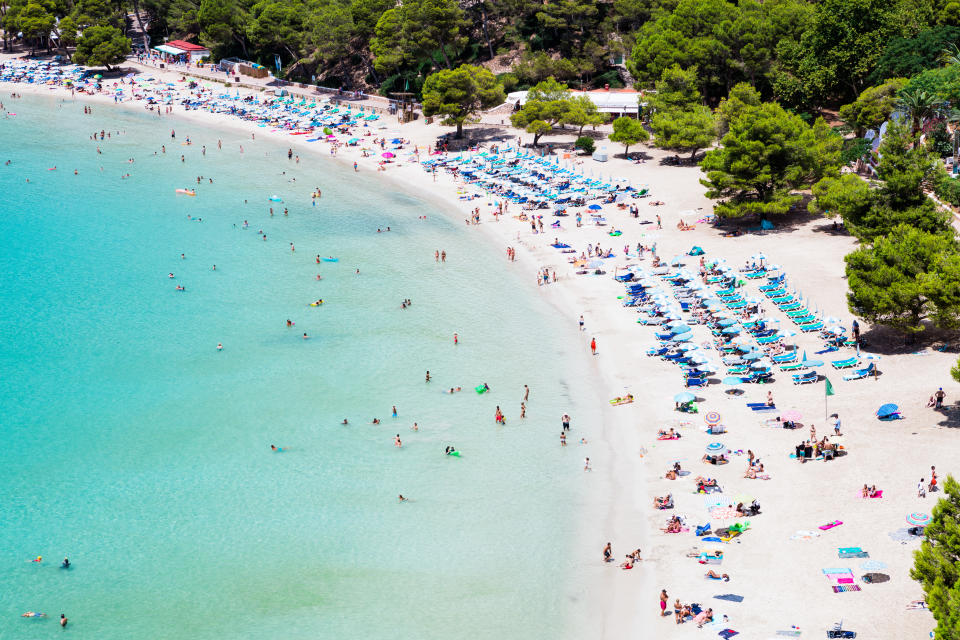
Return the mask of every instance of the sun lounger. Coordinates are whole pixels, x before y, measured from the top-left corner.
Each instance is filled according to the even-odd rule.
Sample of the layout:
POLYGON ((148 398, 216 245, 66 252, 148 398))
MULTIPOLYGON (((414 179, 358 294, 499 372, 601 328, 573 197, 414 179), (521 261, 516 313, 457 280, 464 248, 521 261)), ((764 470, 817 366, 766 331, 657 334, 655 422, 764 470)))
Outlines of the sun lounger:
POLYGON ((795 363, 788 364, 780 366, 780 370, 786 372, 802 370, 806 368, 806 365, 801 362, 797 362, 795 363))
POLYGON ((785 314, 791 319, 800 317, 804 317, 810 314, 810 310, 805 307, 793 311, 789 311, 785 314))
POLYGON ((791 295, 783 295, 785 296, 776 297, 771 299, 772 302, 777 305, 792 303, 796 299, 791 295))
POLYGON ((839 369, 850 368, 858 366, 860 363, 859 359, 855 357, 851 357, 846 359, 833 361, 832 360, 831 364, 835 369, 839 369))
POLYGON ((848 381, 853 380, 861 379, 867 377, 873 373, 874 373, 875 365, 874 363, 870 363, 866 368, 858 369, 854 370, 851 374, 844 375, 843 379, 848 381))
POLYGON ((800 302, 794 302, 778 306, 782 311, 786 311, 800 309, 802 305, 800 302))
POLYGON ((730 367, 727 372, 727 376, 736 376, 740 375, 749 374, 749 367, 745 365, 730 367))
POLYGON ((757 343, 760 345, 765 345, 774 344, 779 342, 783 339, 781 337, 774 335, 765 337, 757 338, 757 343))
POLYGON ((794 350, 793 352, 771 356, 771 361, 777 364, 784 364, 794 362, 798 359, 797 353, 794 350))
POLYGON ((823 328, 823 323, 819 321, 811 324, 798 325, 799 329, 804 332, 808 332, 817 331, 823 328))
POLYGON ((813 371, 802 374, 795 374, 792 376, 793 384, 798 385, 806 384, 811 383, 816 383, 819 378, 817 372, 813 371))

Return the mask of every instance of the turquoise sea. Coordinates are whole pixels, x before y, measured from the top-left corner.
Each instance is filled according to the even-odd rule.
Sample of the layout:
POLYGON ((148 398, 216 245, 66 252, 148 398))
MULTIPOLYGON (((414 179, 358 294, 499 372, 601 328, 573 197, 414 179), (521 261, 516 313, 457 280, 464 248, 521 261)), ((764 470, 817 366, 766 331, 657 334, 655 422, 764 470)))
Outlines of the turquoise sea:
POLYGON ((93 105, 94 115, 83 115, 82 103, 50 97, 7 98, 2 101, 17 116, 0 117, 0 188, 0 275, 0 488, 0 639, 38 638, 55 631, 60 613, 67 613, 72 638, 554 638, 575 636, 568 603, 577 592, 567 558, 577 542, 577 508, 585 491, 582 446, 558 447, 561 414, 570 411, 576 428, 599 417, 584 410, 583 348, 575 327, 542 300, 530 274, 506 262, 501 248, 416 196, 323 157, 289 161, 284 145, 135 110, 93 105), (524 383, 532 389, 526 420, 518 418, 524 383), (508 415, 506 427, 493 424, 496 404, 508 415), (442 454, 449 443, 464 453, 459 460, 442 454), (197 197, 174 194, 182 186, 197 186, 197 197), (315 255, 338 256, 340 262, 316 264, 315 255), (324 196, 312 207, 309 193, 319 185, 324 196), (447 250, 447 264, 434 263, 435 249, 447 250), (48 619, 21 619, 30 610, 48 613, 48 619), (480 396, 471 389, 484 381, 493 391, 480 396), (95 143, 89 136, 103 129, 113 135, 95 143), (58 568, 65 555, 74 567, 58 568), (441 393, 459 384, 463 393, 441 393))

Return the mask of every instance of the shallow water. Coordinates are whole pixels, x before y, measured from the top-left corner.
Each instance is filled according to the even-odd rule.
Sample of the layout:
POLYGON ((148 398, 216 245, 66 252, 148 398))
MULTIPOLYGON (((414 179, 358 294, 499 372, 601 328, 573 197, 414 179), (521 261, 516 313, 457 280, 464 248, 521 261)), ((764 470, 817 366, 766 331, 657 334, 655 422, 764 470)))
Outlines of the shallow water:
POLYGON ((6 501, 0 514, 0 638, 33 638, 65 611, 76 638, 447 638, 558 638, 573 633, 566 609, 571 577, 560 559, 574 542, 582 450, 556 447, 560 415, 568 410, 581 420, 575 371, 583 356, 568 327, 488 241, 417 197, 324 158, 289 161, 281 145, 155 115, 94 105, 94 115, 83 115, 81 103, 29 97, 6 103, 18 116, 0 119, 2 165, 0 329, 0 484, 6 501), (526 421, 517 419, 524 383, 533 389, 526 421), (103 128, 124 133, 95 144, 89 135, 103 128), (505 428, 492 422, 497 403, 508 414, 505 428), (47 612, 45 621, 19 618, 27 610, 47 612), (448 443, 465 453, 459 460, 442 455, 448 443), (196 198, 174 194, 175 188, 193 185, 196 198), (340 262, 316 264, 315 255, 337 255, 340 262), (433 250, 446 249, 447 264, 435 264, 433 250), (482 397, 471 389, 483 381, 493 389, 482 397), (324 191, 315 208, 309 196, 315 185, 324 191), (451 396, 441 391, 456 384, 466 390, 451 396), (75 567, 57 568, 67 554, 75 567), (398 505, 398 492, 413 499, 398 505))

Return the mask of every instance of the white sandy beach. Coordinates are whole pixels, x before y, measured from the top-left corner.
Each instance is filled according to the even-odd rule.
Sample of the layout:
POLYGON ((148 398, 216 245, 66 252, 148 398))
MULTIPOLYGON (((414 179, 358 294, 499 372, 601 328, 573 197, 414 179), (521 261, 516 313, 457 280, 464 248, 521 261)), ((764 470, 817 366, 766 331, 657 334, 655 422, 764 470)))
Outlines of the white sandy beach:
MULTIPOLYGON (((652 198, 637 200, 641 221, 663 216, 663 229, 642 225, 614 205, 603 206, 609 226, 576 228, 573 216, 562 218, 562 229, 547 228, 541 235, 512 217, 520 212, 514 204, 498 223, 492 215, 494 198, 459 201, 457 191, 465 188, 449 175, 438 171, 436 179, 412 162, 389 164, 381 177, 443 204, 450 215, 463 217, 479 205, 483 224, 463 228, 503 247, 518 248, 518 261, 509 267, 529 272, 530 279, 544 266, 556 270, 558 282, 540 288, 537 292, 575 325, 582 313, 586 326, 581 347, 589 352, 589 340, 595 336, 599 350, 583 379, 607 391, 596 400, 604 406, 604 424, 585 427, 594 471, 583 479, 591 485, 589 504, 570 506, 584 516, 578 556, 558 559, 583 579, 571 614, 590 621, 597 638, 715 636, 724 629, 735 629, 743 638, 775 638, 778 631, 798 624, 804 637, 823 637, 825 630, 841 619, 862 638, 927 638, 934 624, 928 611, 907 611, 908 602, 924 597, 909 573, 916 541, 902 543, 889 535, 906 527, 905 515, 930 511, 938 495, 917 498, 917 481, 929 478, 932 464, 941 479, 951 472, 960 388, 948 376, 957 354, 932 350, 883 350, 879 378, 844 382, 844 371, 832 371, 828 361, 846 356, 848 350, 814 356, 823 347, 815 333, 796 336, 799 350, 828 362, 821 370, 832 382, 837 395, 829 398, 829 413, 839 413, 848 455, 833 461, 803 464, 789 458, 796 444, 809 437, 809 425, 826 435, 824 384, 793 386, 789 374, 778 372, 772 385, 744 385, 745 395, 731 399, 720 384, 693 390, 702 400, 699 415, 675 413, 672 395, 684 390, 682 376, 676 365, 648 357, 644 353, 655 344, 654 329, 636 324, 636 312, 620 305, 623 285, 614 281, 611 263, 605 276, 576 275, 566 256, 549 246, 557 238, 581 252, 588 243, 614 249, 617 265, 635 264, 637 243, 656 244, 659 256, 668 260, 698 244, 709 258, 725 257, 734 266, 761 251, 784 268, 791 288, 797 289, 824 314, 841 317, 849 327, 843 257, 854 247, 855 239, 834 232, 823 218, 777 226, 776 231, 731 238, 707 224, 679 232, 675 225, 681 217, 690 224, 711 211, 697 168, 666 166, 656 160, 667 154, 643 148, 652 156, 644 165, 613 159, 604 165, 586 158, 580 168, 625 178, 633 185, 649 185, 652 198), (702 543, 692 534, 696 525, 711 521, 692 478, 703 475, 717 478, 728 501, 742 493, 757 498, 763 513, 750 518, 750 529, 730 543, 702 543), (700 461, 706 444, 718 440, 734 451, 750 449, 763 460, 769 481, 743 478, 747 457, 734 455, 730 464, 715 468, 700 461), (718 624, 699 629, 691 623, 676 625, 672 614, 658 620, 661 588, 668 592, 671 605, 675 599, 713 608, 718 624), (745 402, 763 402, 769 390, 779 410, 800 411, 804 427, 794 432, 760 425, 778 413, 753 413, 745 402), (838 559, 837 547, 863 547, 870 559, 887 564, 885 584, 862 584, 861 559, 838 559), (831 567, 851 567, 862 591, 834 593, 822 570, 831 567), (601 551, 608 540, 618 561, 639 545, 644 559, 632 572, 602 562, 601 551), (724 549, 723 565, 701 565, 685 552, 696 546, 724 549), (720 412, 729 433, 719 436, 704 434, 703 413, 720 412), (950 419, 924 406, 939 385, 946 390, 950 419), (883 423, 873 415, 881 403, 899 404, 905 419, 883 423), (672 535, 660 531, 672 513, 686 515, 691 531, 672 535), (652 508, 652 497, 672 493, 677 506, 672 512, 652 508), (671 481, 663 473, 678 459, 691 475, 671 481), (865 482, 883 490, 883 499, 862 499, 859 492, 865 482), (657 441, 657 429, 674 427, 684 436, 674 441, 657 441), (707 567, 730 575, 730 582, 716 582, 703 578, 707 567), (634 404, 610 407, 606 400, 631 393, 634 404), (719 593, 743 596, 742 602, 714 599, 719 593), (793 539, 798 530, 820 533, 812 539, 793 539), (817 526, 840 519, 844 524, 823 532, 817 526), (658 207, 647 206, 652 199, 666 203, 658 207), (624 235, 609 237, 614 226, 624 235), (628 257, 623 256, 623 246, 632 247, 628 257)), ((178 105, 173 114, 184 134, 200 135, 207 123, 256 133, 261 138, 281 140, 303 158, 330 156, 329 146, 202 111, 183 111, 178 105)), ((438 135, 451 129, 421 122, 385 125, 425 151, 438 135)), ((378 157, 362 158, 357 147, 340 147, 335 159, 374 172, 378 157)), ((763 309, 786 329, 793 328, 785 315, 766 300, 763 309)), ((68 90, 18 85, 17 91, 64 96, 68 90)), ((113 100, 107 96, 82 96, 104 110, 113 100)), ((710 337, 705 326, 694 326, 697 343, 710 337)), ((747 281, 746 290, 755 295, 765 281, 747 281)), ((559 446, 555 433, 545 435, 544 446, 559 446)), ((179 78, 179 72, 150 70, 155 75, 179 78)), ((572 136, 552 136, 543 141, 572 140, 572 136)), ((713 528, 734 522, 713 520, 713 528)), ((607 142, 611 154, 622 149, 607 142)))

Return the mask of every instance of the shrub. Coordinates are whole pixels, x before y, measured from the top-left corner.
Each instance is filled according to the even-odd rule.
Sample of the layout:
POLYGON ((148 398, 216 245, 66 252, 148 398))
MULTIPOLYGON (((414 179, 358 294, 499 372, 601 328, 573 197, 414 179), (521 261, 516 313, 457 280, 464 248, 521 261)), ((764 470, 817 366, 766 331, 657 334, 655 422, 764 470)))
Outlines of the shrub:
POLYGON ((595 149, 595 144, 593 139, 587 136, 583 136, 576 139, 574 147, 581 150, 586 154, 592 154, 595 149))

